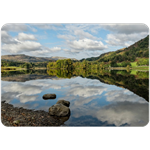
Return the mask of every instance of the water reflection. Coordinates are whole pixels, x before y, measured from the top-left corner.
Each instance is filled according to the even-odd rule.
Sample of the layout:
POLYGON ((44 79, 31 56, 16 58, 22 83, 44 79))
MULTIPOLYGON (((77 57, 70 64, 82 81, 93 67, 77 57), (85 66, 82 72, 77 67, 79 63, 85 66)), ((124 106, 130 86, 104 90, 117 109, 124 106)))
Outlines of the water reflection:
MULTIPOLYGON (((44 74, 45 78, 43 80, 43 74, 31 74, 34 76, 34 80, 26 80, 26 82, 18 82, 15 78, 17 79, 20 74, 12 76, 9 76, 9 81, 6 81, 6 75, 2 84, 2 95, 1 99, 12 104, 16 106, 32 109, 44 110, 46 111, 60 99, 64 99, 71 102, 70 108, 71 112, 71 117, 61 121, 67 126, 143 126, 147 124, 149 116, 148 115, 149 108, 148 107, 148 103, 145 99, 146 96, 141 97, 132 92, 127 89, 120 87, 114 86, 118 84, 118 86, 123 85, 127 81, 126 77, 116 73, 101 75, 101 74, 93 76, 86 75, 88 78, 79 77, 75 76, 69 79, 65 77, 65 79, 54 76, 49 76, 44 74), (52 101, 43 101, 42 96, 47 93, 55 93, 57 96, 56 100, 52 101), (116 84, 114 85, 109 85, 111 84, 116 84), (12 81, 10 81, 12 77, 12 81)), ((135 90, 141 89, 141 84, 143 89, 144 94, 147 94, 148 85, 147 80, 138 79, 138 82, 132 83, 132 88, 134 86, 135 90)), ((21 74, 22 81, 27 78, 26 74, 21 74)), ((133 81, 136 78, 130 77, 128 81, 132 79, 133 81)), ((127 86, 131 85, 131 83, 129 83, 127 86)))

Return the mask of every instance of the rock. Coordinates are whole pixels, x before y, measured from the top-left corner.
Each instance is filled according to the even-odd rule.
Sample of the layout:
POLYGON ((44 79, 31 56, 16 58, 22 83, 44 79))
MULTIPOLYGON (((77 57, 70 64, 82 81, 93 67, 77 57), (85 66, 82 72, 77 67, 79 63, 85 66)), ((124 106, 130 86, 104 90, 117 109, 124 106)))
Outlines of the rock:
POLYGON ((58 100, 56 104, 62 104, 68 107, 70 106, 70 102, 65 100, 59 100, 59 102, 58 100))
POLYGON ((60 123, 58 124, 64 125, 65 122, 69 119, 70 115, 68 116, 62 117, 54 116, 50 116, 52 117, 58 122, 60 123))
POLYGON ((56 98, 56 94, 45 94, 44 96, 43 94, 43 99, 46 99, 44 100, 49 99, 55 99, 56 98))
POLYGON ((56 104, 52 106, 49 108, 49 114, 53 116, 64 117, 65 116, 69 116, 70 114, 70 109, 66 106, 62 104, 56 104))

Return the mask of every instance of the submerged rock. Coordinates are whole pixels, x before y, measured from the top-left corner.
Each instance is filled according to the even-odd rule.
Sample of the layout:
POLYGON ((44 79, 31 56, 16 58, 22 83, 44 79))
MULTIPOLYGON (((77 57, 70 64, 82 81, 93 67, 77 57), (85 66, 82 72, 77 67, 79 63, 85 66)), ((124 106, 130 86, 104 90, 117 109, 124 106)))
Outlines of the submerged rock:
POLYGON ((56 98, 56 94, 45 94, 44 96, 43 94, 43 99, 47 100, 48 99, 55 99, 56 98))
POLYGON ((69 116, 70 114, 70 109, 66 106, 62 104, 56 104, 52 106, 49 108, 49 114, 52 116, 56 116, 60 117, 69 116))
POLYGON ((68 107, 70 106, 70 102, 65 100, 59 100, 59 102, 58 100, 56 104, 62 104, 68 107))

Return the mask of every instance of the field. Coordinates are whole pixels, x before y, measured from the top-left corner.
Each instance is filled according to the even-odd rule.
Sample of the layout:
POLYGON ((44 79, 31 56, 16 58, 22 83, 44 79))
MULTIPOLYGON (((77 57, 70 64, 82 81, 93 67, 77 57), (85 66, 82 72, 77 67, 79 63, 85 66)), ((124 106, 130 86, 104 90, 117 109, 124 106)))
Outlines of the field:
MULTIPOLYGON (((139 58, 134 62, 130 62, 131 64, 131 68, 129 69, 134 70, 131 72, 134 74, 133 72, 136 72, 134 71, 138 70, 141 71, 139 70, 144 71, 148 71, 149 70, 149 66, 143 65, 145 66, 137 66, 137 60, 141 60, 141 58, 139 58)), ((122 63, 117 63, 117 65, 120 65, 122 63)), ((149 58, 144 58, 147 59, 149 58)))

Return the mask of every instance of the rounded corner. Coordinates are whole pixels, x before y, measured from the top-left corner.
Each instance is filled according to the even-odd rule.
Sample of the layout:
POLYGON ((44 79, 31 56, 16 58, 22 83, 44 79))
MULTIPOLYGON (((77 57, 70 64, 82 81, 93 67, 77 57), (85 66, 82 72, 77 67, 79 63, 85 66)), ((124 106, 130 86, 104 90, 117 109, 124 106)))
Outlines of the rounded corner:
POLYGON ((146 24, 144 23, 140 23, 147 28, 147 29, 149 33, 149 26, 146 24))
POLYGON ((7 26, 7 23, 5 23, 1 26, 1 30, 2 30, 2 26, 3 28, 6 24, 7 26))

